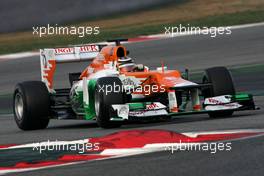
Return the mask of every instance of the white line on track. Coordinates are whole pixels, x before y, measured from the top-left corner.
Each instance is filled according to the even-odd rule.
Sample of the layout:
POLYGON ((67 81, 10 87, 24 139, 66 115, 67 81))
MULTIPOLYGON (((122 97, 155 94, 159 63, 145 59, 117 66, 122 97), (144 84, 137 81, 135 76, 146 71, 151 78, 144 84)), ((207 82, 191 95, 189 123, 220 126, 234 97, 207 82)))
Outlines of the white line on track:
POLYGON ((39 54, 39 52, 20 52, 22 53, 17 53, 2 55, 0 55, 0 61, 3 60, 10 60, 22 58, 29 57, 38 56, 39 54))

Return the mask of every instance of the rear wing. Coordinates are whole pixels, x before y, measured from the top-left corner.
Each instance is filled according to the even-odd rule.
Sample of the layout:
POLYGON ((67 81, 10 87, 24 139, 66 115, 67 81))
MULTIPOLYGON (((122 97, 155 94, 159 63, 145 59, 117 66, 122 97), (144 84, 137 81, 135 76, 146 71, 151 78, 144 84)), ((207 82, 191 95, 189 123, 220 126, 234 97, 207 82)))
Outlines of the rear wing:
POLYGON ((56 48, 40 49, 40 54, 41 74, 41 79, 46 85, 50 93, 54 92, 53 85, 53 79, 57 64, 60 63, 78 62, 91 60, 97 56, 101 49, 101 48, 106 45, 83 45, 79 46, 67 47, 60 48, 56 48))

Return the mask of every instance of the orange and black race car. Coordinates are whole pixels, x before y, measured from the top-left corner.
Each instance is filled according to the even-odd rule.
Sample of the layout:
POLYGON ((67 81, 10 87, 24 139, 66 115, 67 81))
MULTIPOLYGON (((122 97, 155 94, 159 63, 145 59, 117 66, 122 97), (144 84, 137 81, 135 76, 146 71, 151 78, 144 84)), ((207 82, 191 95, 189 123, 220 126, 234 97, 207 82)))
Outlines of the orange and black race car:
POLYGON ((217 67, 206 69, 202 82, 200 84, 188 80, 188 72, 181 73, 179 70, 169 70, 163 65, 155 70, 150 70, 148 67, 141 64, 136 64, 133 59, 129 57, 126 47, 120 44, 121 40, 112 40, 116 45, 97 45, 93 44, 62 48, 44 49, 40 50, 41 71, 42 81, 33 81, 18 83, 14 92, 14 108, 15 120, 19 128, 26 130, 41 129, 47 127, 50 118, 65 119, 77 119, 96 120, 99 126, 105 128, 118 127, 126 120, 149 120, 175 117, 179 115, 206 113, 211 117, 231 116, 234 111, 245 110, 254 110, 255 107, 252 95, 243 93, 237 94, 234 87, 230 73, 225 67, 217 67), (92 60, 89 66, 82 73, 69 73, 69 79, 72 87, 68 89, 54 89, 53 84, 53 77, 58 63, 87 61, 92 60))

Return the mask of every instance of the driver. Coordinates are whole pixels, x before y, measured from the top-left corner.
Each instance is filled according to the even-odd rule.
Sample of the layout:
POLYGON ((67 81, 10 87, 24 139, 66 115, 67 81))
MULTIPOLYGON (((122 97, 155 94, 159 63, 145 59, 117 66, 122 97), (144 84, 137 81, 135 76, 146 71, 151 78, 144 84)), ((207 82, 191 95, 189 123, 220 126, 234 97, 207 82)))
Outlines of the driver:
POLYGON ((144 71, 144 66, 142 64, 136 65, 138 64, 135 64, 133 59, 127 56, 123 57, 120 57, 118 60, 118 67, 121 72, 127 72, 140 71, 144 71))

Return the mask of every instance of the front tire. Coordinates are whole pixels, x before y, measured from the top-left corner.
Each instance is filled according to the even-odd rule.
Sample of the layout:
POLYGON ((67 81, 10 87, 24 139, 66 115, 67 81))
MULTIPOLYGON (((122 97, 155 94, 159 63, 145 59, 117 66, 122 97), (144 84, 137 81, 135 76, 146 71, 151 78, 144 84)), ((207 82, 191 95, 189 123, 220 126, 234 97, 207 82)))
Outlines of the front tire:
MULTIPOLYGON (((225 95, 235 95, 235 90, 231 74, 230 73, 227 69, 226 67, 214 67, 205 70, 205 74, 203 78, 203 83, 211 83, 212 85, 210 88, 203 90, 203 94, 205 98, 210 97, 225 95)), ((223 117, 230 116, 232 115, 234 111, 232 110, 220 110, 222 111, 210 112, 208 113, 210 117, 223 117)))
POLYGON ((49 93, 46 86, 43 82, 37 81, 30 81, 26 82, 23 82, 16 85, 13 98, 13 109, 15 121, 18 127, 23 130, 30 130, 43 129, 47 127, 49 122, 50 108, 50 102, 49 93))
POLYGON ((102 77, 104 78, 99 78, 97 81, 94 99, 95 97, 95 107, 96 119, 98 126, 102 127, 103 128, 116 128, 121 126, 121 122, 111 121, 110 120, 111 116, 110 118, 111 105, 116 104, 124 104, 125 102, 125 97, 123 92, 122 91, 122 83, 119 78, 115 77, 102 77), (116 85, 120 88, 120 91, 113 91, 113 90, 116 85), (106 87, 111 87, 112 91, 108 92, 106 87))

